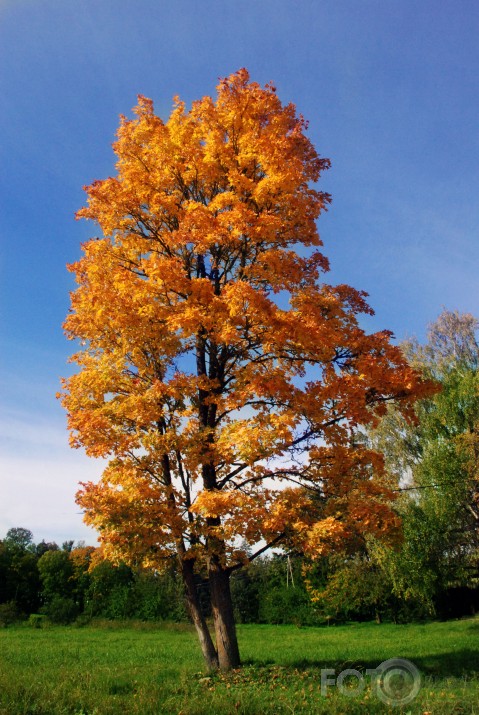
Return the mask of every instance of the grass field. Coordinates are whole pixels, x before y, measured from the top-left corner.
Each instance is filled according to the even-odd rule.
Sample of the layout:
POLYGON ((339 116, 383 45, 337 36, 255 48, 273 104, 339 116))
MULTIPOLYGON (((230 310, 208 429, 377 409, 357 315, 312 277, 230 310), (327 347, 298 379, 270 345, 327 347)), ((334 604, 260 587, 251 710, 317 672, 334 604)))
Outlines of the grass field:
MULTIPOLYGON (((359 624, 318 628, 299 628, 292 626, 247 625, 238 627, 244 668, 229 674, 209 676, 205 673, 195 634, 188 625, 104 624, 100 626, 32 628, 25 625, 6 628, 0 631, 0 715, 168 715, 219 715, 231 713, 250 715, 370 713, 479 714, 479 618, 421 625, 359 624), (321 695, 320 668, 329 668, 338 674, 346 668, 354 668, 361 672, 393 657, 409 658, 422 672, 422 687, 414 701, 403 707, 386 705, 377 698, 369 678, 362 692, 354 697, 348 695, 346 680, 343 694, 334 685, 321 695)), ((352 679, 351 686, 357 687, 360 681, 352 679)))

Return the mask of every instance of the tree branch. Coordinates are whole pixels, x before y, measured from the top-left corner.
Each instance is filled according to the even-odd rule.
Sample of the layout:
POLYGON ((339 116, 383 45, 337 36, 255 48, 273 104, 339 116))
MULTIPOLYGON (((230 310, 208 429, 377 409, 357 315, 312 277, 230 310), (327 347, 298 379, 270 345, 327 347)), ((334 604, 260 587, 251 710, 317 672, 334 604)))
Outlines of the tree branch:
MULTIPOLYGON (((270 542, 256 552, 252 556, 248 558, 248 564, 252 563, 254 560, 270 548, 281 541, 285 536, 284 532, 283 532, 270 542)), ((243 567, 245 565, 242 563, 238 563, 228 568, 228 570, 230 573, 243 567)))

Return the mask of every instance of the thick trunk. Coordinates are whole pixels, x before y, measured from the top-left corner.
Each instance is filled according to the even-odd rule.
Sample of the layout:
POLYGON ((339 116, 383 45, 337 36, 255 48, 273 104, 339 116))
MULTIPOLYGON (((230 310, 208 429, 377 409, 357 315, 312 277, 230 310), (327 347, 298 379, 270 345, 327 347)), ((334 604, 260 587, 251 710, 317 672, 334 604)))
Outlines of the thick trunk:
POLYGON ((194 577, 193 563, 190 559, 182 562, 182 574, 184 583, 188 609, 197 632, 202 652, 209 670, 214 670, 218 669, 219 665, 218 655, 214 645, 207 625, 201 610, 197 595, 194 577))
MULTIPOLYGON (((208 575, 219 668, 224 671, 240 666, 240 661, 230 588, 230 570, 224 568, 220 556, 225 556, 225 543, 214 535, 208 537, 208 575)), ((198 417, 204 440, 204 461, 202 465, 203 486, 205 490, 214 491, 218 489, 215 464, 211 459, 211 450, 215 441, 217 410, 215 395, 218 386, 208 390, 198 387, 198 417)), ((218 360, 218 347, 212 339, 208 340, 208 332, 202 326, 197 334, 196 351, 197 375, 222 384, 224 378, 225 356, 221 365, 218 360)), ((221 524, 220 518, 210 516, 205 520, 213 535, 221 524)), ((198 277, 206 277, 203 257, 198 255, 198 277)))
POLYGON ((209 568, 209 583, 219 665, 220 670, 229 670, 240 666, 240 658, 236 632, 230 586, 230 572, 222 567, 217 556, 213 556, 210 561, 209 568))

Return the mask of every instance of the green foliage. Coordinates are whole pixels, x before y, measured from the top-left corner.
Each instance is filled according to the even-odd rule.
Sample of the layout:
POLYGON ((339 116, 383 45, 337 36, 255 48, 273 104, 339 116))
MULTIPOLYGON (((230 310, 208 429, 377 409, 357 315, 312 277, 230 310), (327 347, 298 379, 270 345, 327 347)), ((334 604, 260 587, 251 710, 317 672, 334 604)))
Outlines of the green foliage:
POLYGON ((52 550, 58 550, 58 545, 54 542, 46 542, 43 540, 35 546, 35 552, 39 558, 47 551, 52 550))
POLYGON ((132 611, 130 589, 134 577, 131 569, 123 563, 117 566, 106 560, 102 560, 90 571, 90 583, 85 596, 85 611, 91 616, 103 616, 109 618, 128 618, 132 611))
POLYGON ((187 614, 183 591, 183 585, 180 579, 172 572, 159 573, 145 571, 141 571, 136 577, 132 589, 134 608, 134 617, 146 620, 170 620, 178 622, 187 620, 187 614))
POLYGON ((318 616, 308 594, 301 571, 302 560, 297 556, 288 558, 285 554, 276 554, 269 558, 259 559, 247 567, 234 574, 231 583, 232 596, 237 623, 254 623, 314 625, 319 623, 318 616))
POLYGON ((370 435, 373 444, 384 452, 389 470, 404 491, 398 506, 403 519, 404 540, 400 549, 373 553, 390 582, 393 593, 407 602, 414 602, 432 613, 447 589, 467 586, 473 589, 479 585, 479 485, 477 467, 479 452, 479 347, 476 337, 478 322, 473 316, 444 311, 429 329, 428 342, 424 347, 413 341, 404 347, 410 361, 427 375, 440 382, 441 390, 434 396, 417 404, 418 425, 408 425, 393 407, 376 431, 370 435))
POLYGON ((27 529, 19 527, 9 529, 5 537, 4 542, 9 548, 17 550, 21 552, 25 551, 33 546, 33 535, 31 531, 27 529))
POLYGON ((272 624, 280 624, 293 623, 297 625, 311 625, 317 622, 308 595, 305 590, 295 586, 278 586, 267 591, 260 603, 259 616, 260 622, 272 624))
POLYGON ((46 605, 42 607, 42 611, 52 623, 65 625, 73 622, 79 614, 79 607, 72 598, 65 597, 55 594, 49 600, 46 605))
POLYGON ((42 582, 44 598, 48 601, 57 596, 66 597, 72 594, 74 586, 73 577, 73 565, 68 552, 61 550, 47 550, 38 561, 38 568, 42 582))
MULTIPOLYGON (((394 606, 392 602, 390 587, 377 565, 370 559, 366 553, 358 553, 348 557, 337 555, 327 559, 328 574, 323 587, 314 589, 316 595, 313 599, 319 616, 326 621, 367 620, 374 618, 380 623, 386 616, 395 619, 394 606)), ((312 572, 308 581, 314 588, 316 581, 312 572)))
POLYGON ((20 615, 16 601, 9 601, 4 603, 0 604, 0 627, 5 627, 10 625, 14 623, 20 619, 20 615))
POLYGON ((0 603, 15 601, 18 611, 28 613, 38 608, 40 602, 39 595, 40 585, 37 567, 37 559, 35 553, 27 549, 30 545, 27 537, 18 540, 16 531, 21 532, 20 536, 28 530, 21 529, 17 530, 12 529, 8 532, 11 536, 0 542, 0 603), (12 538, 11 532, 15 532, 15 538, 12 538))
POLYGON ((237 623, 254 623, 259 621, 260 596, 262 581, 260 577, 260 567, 256 564, 251 564, 249 567, 233 573, 231 580, 231 591, 234 609, 235 619, 237 623))
POLYGON ((42 614, 30 614, 28 621, 28 625, 33 628, 37 629, 45 627, 46 623, 46 615, 42 614))
POLYGON ((461 606, 462 588, 470 589, 469 605, 479 601, 479 419, 479 347, 476 337, 478 323, 472 316, 444 311, 430 328, 427 345, 421 346, 414 340, 403 346, 410 362, 428 377, 436 380, 441 389, 433 396, 416 404, 417 424, 408 423, 394 406, 390 406, 379 426, 363 438, 374 448, 383 453, 392 488, 401 493, 395 505, 402 520, 403 541, 393 546, 369 538, 354 555, 347 554, 326 559, 327 580, 318 583, 312 567, 309 588, 319 613, 332 615, 335 619, 360 618, 390 618, 396 621, 430 617, 444 611, 448 593, 457 597, 459 613, 471 612, 461 606))

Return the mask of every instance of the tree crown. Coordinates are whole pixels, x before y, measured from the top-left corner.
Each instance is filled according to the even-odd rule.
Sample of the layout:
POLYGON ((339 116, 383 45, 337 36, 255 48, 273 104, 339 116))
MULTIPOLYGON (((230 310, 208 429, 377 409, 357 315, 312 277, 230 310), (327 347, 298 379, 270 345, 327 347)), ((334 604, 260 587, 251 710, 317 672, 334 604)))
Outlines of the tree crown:
POLYGON ((242 70, 220 82, 216 101, 206 96, 188 109, 177 99, 167 123, 154 114, 152 101, 140 96, 133 120, 122 118, 115 145, 117 175, 86 187, 89 203, 77 215, 98 222, 104 237, 86 242, 82 259, 70 267, 79 282, 65 326, 69 338, 81 340, 82 348, 74 357, 81 370, 64 382, 63 402, 68 411, 73 446, 84 446, 88 454, 111 459, 99 484, 84 484, 78 500, 112 553, 157 563, 175 551, 183 558, 199 558, 215 552, 232 568, 247 556, 237 543, 270 545, 292 540, 296 546, 313 554, 369 530, 384 533, 394 517, 389 504, 390 491, 371 475, 381 473, 381 456, 355 443, 354 430, 377 420, 389 400, 400 399, 403 413, 411 417, 413 400, 432 389, 408 364, 386 330, 368 336, 360 326, 358 315, 371 312, 364 293, 345 285, 331 286, 320 279, 328 269, 315 221, 331 200, 328 194, 312 187, 330 162, 320 157, 305 134, 306 123, 292 104, 282 105, 272 85, 261 88, 242 70))

